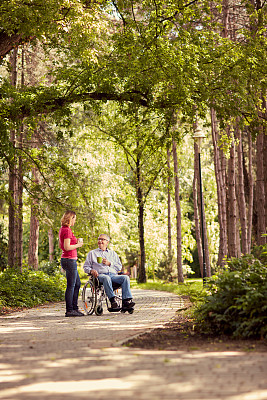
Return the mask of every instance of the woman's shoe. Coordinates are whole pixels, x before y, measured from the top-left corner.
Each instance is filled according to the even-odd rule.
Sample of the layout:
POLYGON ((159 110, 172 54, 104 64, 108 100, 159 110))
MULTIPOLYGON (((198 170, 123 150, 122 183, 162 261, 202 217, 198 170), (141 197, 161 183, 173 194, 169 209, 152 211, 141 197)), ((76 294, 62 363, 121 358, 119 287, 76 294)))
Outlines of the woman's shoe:
POLYGON ((78 310, 73 310, 65 313, 65 317, 77 317, 84 316, 84 314, 78 310))

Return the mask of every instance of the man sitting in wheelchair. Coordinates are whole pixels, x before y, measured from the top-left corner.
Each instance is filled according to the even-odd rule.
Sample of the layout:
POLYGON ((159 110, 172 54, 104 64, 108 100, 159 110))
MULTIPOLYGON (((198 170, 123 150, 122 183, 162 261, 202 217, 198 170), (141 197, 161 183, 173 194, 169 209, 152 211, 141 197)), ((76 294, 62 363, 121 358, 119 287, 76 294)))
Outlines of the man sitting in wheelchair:
POLYGON ((99 282, 103 284, 106 294, 110 301, 112 311, 120 311, 120 307, 115 298, 114 289, 113 291, 112 283, 120 284, 122 291, 122 309, 132 309, 135 304, 132 299, 132 296, 130 288, 130 280, 128 276, 120 274, 119 273, 122 269, 122 265, 118 255, 115 251, 108 249, 108 245, 110 241, 109 235, 101 234, 98 238, 98 248, 89 252, 86 258, 83 268, 86 274, 90 274, 99 280, 99 282))

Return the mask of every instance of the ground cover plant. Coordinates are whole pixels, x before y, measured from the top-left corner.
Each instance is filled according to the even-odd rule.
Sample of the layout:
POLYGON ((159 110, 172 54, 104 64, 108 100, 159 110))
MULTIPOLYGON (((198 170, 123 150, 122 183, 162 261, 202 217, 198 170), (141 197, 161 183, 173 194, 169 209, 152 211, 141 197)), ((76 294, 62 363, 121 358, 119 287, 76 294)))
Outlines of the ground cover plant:
POLYGON ((253 249, 252 254, 229 260, 226 267, 207 281, 204 288, 201 281, 196 282, 189 280, 185 285, 167 284, 160 282, 151 282, 143 286, 147 289, 167 290, 184 296, 184 310, 180 310, 175 318, 162 328, 158 328, 128 341, 125 345, 131 347, 137 347, 162 350, 182 350, 225 351, 229 350, 240 351, 267 351, 267 335, 266 324, 267 306, 266 302, 267 294, 267 246, 260 246, 253 249))
POLYGON ((65 277, 59 272, 50 275, 41 270, 35 271, 24 268, 22 272, 18 272, 11 267, 0 273, 0 313, 4 313, 9 310, 26 307, 32 307, 46 303, 60 301, 64 300, 64 297, 66 281, 65 277))
POLYGON ((207 281, 207 288, 210 293, 204 300, 203 303, 197 306, 194 312, 197 326, 201 331, 217 334, 225 334, 243 338, 267 338, 267 327, 266 329, 267 316, 267 246, 262 246, 254 249, 252 254, 228 260, 227 265, 224 269, 207 281))
POLYGON ((228 260, 226 266, 220 269, 217 273, 207 280, 204 286, 201 280, 188 279, 184 284, 167 283, 159 281, 148 282, 147 284, 138 285, 139 288, 169 291, 181 295, 187 296, 193 308, 189 311, 190 315, 190 320, 193 323, 195 331, 215 335, 228 335, 234 338, 267 338, 267 327, 266 329, 267 315, 267 245, 254 248, 251 254, 228 260))

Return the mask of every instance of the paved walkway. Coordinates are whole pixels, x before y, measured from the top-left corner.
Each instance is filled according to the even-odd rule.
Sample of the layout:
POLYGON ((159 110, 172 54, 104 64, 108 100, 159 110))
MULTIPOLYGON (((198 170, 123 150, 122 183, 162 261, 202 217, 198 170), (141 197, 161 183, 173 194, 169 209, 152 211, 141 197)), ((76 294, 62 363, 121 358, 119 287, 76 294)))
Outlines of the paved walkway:
POLYGON ((156 400, 160 399, 193 400, 267 400, 267 386, 266 381, 267 353, 247 353, 239 352, 205 353, 198 351, 187 352, 183 351, 149 351, 121 347, 121 343, 130 337, 150 329, 164 324, 174 317, 176 310, 183 307, 183 302, 179 297, 166 292, 145 291, 133 289, 136 305, 134 314, 109 313, 105 310, 103 316, 98 317, 94 315, 80 318, 64 318, 64 303, 24 311, 0 318, 0 399, 5 400, 26 400, 36 399, 41 400, 122 399, 156 400))

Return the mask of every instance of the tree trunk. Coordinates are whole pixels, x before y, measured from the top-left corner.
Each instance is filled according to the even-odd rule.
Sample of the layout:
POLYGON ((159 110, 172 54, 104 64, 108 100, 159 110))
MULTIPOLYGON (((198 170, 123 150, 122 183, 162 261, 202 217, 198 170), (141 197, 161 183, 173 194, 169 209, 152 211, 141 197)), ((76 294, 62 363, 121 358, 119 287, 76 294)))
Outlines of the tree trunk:
POLYGON ((48 232, 49 246, 49 261, 53 261, 54 259, 54 235, 53 230, 51 227, 48 232))
POLYGON ((199 218, 198 197, 198 183, 199 171, 198 156, 198 152, 197 145, 198 144, 194 143, 194 170, 193 189, 193 193, 194 211, 195 231, 196 235, 196 239, 198 254, 199 263, 201 275, 203 279, 203 261, 202 242, 201 235, 199 218))
POLYGON ((36 270, 38 269, 38 251, 39 231, 39 220, 36 214, 36 209, 34 205, 32 205, 31 208, 30 230, 30 236, 28 252, 28 264, 36 270))
MULTIPOLYGON (((17 212, 15 218, 16 240, 16 246, 17 252, 16 257, 16 261, 19 269, 22 270, 23 250, 23 163, 22 154, 24 135, 24 128, 22 123, 20 129, 17 146, 18 152, 18 159, 17 182, 17 192, 15 197, 16 207, 17 212)), ((21 86, 24 86, 25 82, 24 81, 24 49, 22 49, 21 58, 21 86)))
POLYGON ((249 185, 248 206, 248 253, 252 252, 251 251, 252 233, 253 207, 254 197, 254 189, 253 168, 253 164, 252 157, 253 159, 252 150, 252 142, 251 133, 249 133, 248 136, 248 145, 249 151, 248 149, 249 164, 249 168, 248 177, 249 185))
MULTIPOLYGON (((264 126, 262 127, 263 133, 263 162, 264 178, 264 182, 265 200, 265 227, 267 227, 267 133, 266 126, 264 126)), ((264 96, 262 96, 262 105, 263 113, 266 119, 267 119, 267 100, 266 95, 264 96)), ((266 244, 267 242, 267 237, 266 239, 266 244)))
POLYGON ((179 194, 179 187, 178 168, 176 143, 173 139, 173 155, 174 169, 175 191, 175 200, 177 215, 176 219, 177 237, 177 267, 178 279, 178 283, 183 283, 184 279, 182 267, 182 246, 181 225, 181 212, 179 194))
POLYGON ((145 260, 146 262, 145 252, 144 229, 144 202, 142 190, 141 185, 140 162, 140 161, 137 155, 136 170, 136 175, 137 173, 136 180, 136 186, 138 206, 138 224, 139 234, 140 256, 140 263, 138 273, 138 282, 141 283, 145 283, 146 281, 145 260))
MULTIPOLYGON (((23 166, 22 164, 23 162, 21 154, 19 154, 18 160, 18 164, 17 187, 17 192, 16 196, 17 204, 16 208, 17 210, 15 221, 16 226, 17 260, 18 269, 22 270, 23 250, 23 166)), ((19 138, 18 149, 22 149, 23 143, 23 127, 21 127, 20 136, 19 138)))
POLYGON ((168 177, 168 260, 171 261, 172 257, 172 242, 171 223, 171 198, 170 189, 171 185, 170 172, 170 151, 168 147, 167 152, 167 159, 168 177))
POLYGON ((224 240, 225 240, 223 249, 224 251, 224 257, 227 257, 228 251, 228 227, 227 206, 227 164, 226 157, 222 149, 219 149, 220 166, 221 170, 220 179, 221 177, 222 193, 222 221, 224 240))
POLYGON ((241 132, 238 126, 236 126, 235 133, 237 140, 237 151, 238 173, 238 202, 239 214, 241 229, 241 250, 243 254, 248 254, 248 239, 247 230, 248 224, 247 222, 246 207, 244 184, 243 158, 243 148, 241 132))
MULTIPOLYGON (((38 203, 38 199, 34 199, 31 208, 30 230, 30 236, 28 252, 28 264, 36 270, 38 269, 38 252, 39 232, 39 228, 38 209, 37 211, 38 203)), ((36 168, 33 168, 32 172, 33 178, 33 182, 38 184, 39 182, 38 176, 38 172, 36 168)))
MULTIPOLYGON (((11 267, 15 267, 16 263, 15 262, 16 249, 15 224, 15 184, 16 180, 15 165, 14 159, 10 162, 9 177, 9 212, 8 210, 9 218, 9 230, 8 253, 8 265, 11 267)), ((12 130, 10 139, 13 143, 15 135, 13 131, 12 130)))
POLYGON ((228 256, 231 257, 237 257, 237 237, 236 233, 237 229, 236 224, 237 226, 237 220, 236 201, 237 203, 236 194, 236 189, 235 184, 236 186, 235 169, 235 147, 233 139, 230 150, 230 157, 228 161, 228 251, 229 249, 228 256))
MULTIPOLYGON (((17 225, 18 227, 17 232, 18 254, 17 253, 19 267, 22 271, 23 251, 23 162, 22 153, 24 137, 24 127, 22 122, 20 129, 18 148, 19 152, 18 163, 18 192, 17 196, 18 202, 18 210, 17 225)), ((22 48, 21 59, 21 86, 23 87, 25 84, 25 80, 24 71, 25 67, 24 63, 25 53, 24 48, 22 48)))
POLYGON ((208 236, 207 231, 206 216, 204 206, 204 202, 202 190, 201 189, 200 195, 202 198, 200 205, 202 208, 203 220, 203 231, 205 254, 206 269, 206 273, 207 277, 211 277, 211 273, 210 258, 209 251, 208 236), (201 205, 202 202, 202 206, 201 205))
MULTIPOLYGON (((24 128, 23 123, 21 124, 18 145, 19 156, 18 159, 18 178, 17 191, 18 189, 17 198, 18 204, 17 208, 18 210, 18 214, 16 219, 17 227, 17 252, 18 266, 22 271, 23 251, 23 163, 22 154, 24 135, 24 128)), ((24 48, 22 48, 21 59, 21 86, 23 87, 25 84, 24 70, 25 68, 24 62, 25 54, 24 48)))
POLYGON ((229 34, 229 1, 227 0, 223 0, 222 7, 223 5, 223 29, 222 36, 225 38, 227 38, 229 34))
POLYGON ((256 199, 257 221, 257 245, 264 245, 266 242, 266 237, 262 235, 266 234, 265 215, 265 197, 264 166, 264 153, 263 155, 264 147, 264 139, 263 130, 258 134, 256 143, 257 149, 257 161, 256 184, 256 199))
MULTIPOLYGON (((263 159, 264 167, 264 179, 265 197, 265 226, 267 226, 267 138, 266 129, 264 128, 265 129, 264 140, 264 149, 263 153, 264 161, 263 159)), ((266 105, 264 106, 266 107, 266 105)), ((266 110, 266 108, 264 109, 266 110)))
MULTIPOLYGON (((13 50, 13 51, 17 50, 17 46, 22 42, 20 41, 26 41, 21 34, 16 33, 10 34, 5 33, 7 32, 1 31, 0 34, 0 57, 1 59, 7 54, 13 50)), ((29 39, 28 37, 27 40, 29 39)))
POLYGON ((214 162, 217 191, 218 215, 220 233, 219 240, 219 249, 217 265, 223 266, 224 260, 227 255, 227 220, 226 213, 227 215, 226 202, 226 188, 223 171, 222 165, 222 161, 224 157, 223 153, 220 155, 220 150, 218 146, 218 135, 216 117, 215 110, 211 108, 211 116, 212 136, 214 152, 214 162))
MULTIPOLYGON (((16 147, 17 139, 15 130, 12 129, 10 132, 10 141, 13 145, 14 153, 13 157, 10 161, 9 166, 9 232, 8 255, 8 265, 13 268, 17 268, 21 271, 21 264, 19 260, 21 257, 21 253, 19 253, 19 248, 20 238, 19 229, 21 229, 18 223, 18 211, 17 207, 19 202, 17 197, 19 184, 18 183, 18 173, 16 147)), ((17 49, 15 49, 10 56, 11 76, 10 75, 11 84, 16 87, 17 83, 17 49)))
POLYGON ((209 251, 207 231, 206 220, 205 215, 204 202, 202 184, 201 162, 200 153, 200 149, 196 143, 194 147, 195 155, 195 165, 198 165, 197 172, 198 172, 197 177, 197 183, 198 181, 197 187, 198 199, 197 204, 200 217, 200 227, 202 250, 202 261, 203 269, 202 273, 203 273, 202 277, 205 279, 207 276, 211 276, 211 271, 209 259, 209 251))

